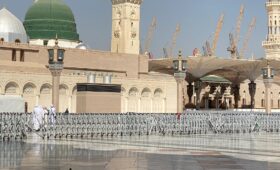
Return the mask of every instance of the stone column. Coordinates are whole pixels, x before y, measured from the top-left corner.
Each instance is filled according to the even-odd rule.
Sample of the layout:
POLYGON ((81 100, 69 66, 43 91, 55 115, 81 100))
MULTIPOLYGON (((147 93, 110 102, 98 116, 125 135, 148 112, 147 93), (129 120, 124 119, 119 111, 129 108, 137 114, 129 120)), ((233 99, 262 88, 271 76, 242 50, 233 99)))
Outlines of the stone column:
POLYGON ((253 81, 252 81, 248 84, 249 88, 249 92, 251 100, 250 106, 252 110, 253 109, 255 108, 255 99, 256 87, 256 83, 253 81))
POLYGON ((155 99, 151 98, 150 101, 150 113, 153 113, 153 100, 155 99))
POLYGON ((271 112, 271 93, 272 79, 264 79, 265 89, 265 107, 266 113, 270 114, 271 112))
POLYGON ((183 83, 184 79, 176 79, 177 83, 177 113, 182 113, 183 111, 183 104, 184 106, 183 101, 183 83))
POLYGON ((232 86, 232 89, 234 97, 234 101, 235 103, 234 108, 237 109, 239 105, 238 103, 240 98, 240 85, 238 84, 236 84, 232 86))
POLYGON ((189 83, 189 85, 187 85, 187 92, 189 100, 189 103, 192 103, 193 90, 193 86, 192 83, 189 83))
POLYGON ((195 86, 196 100, 196 109, 199 110, 200 108, 200 95, 202 88, 202 82, 200 80, 196 80, 198 81, 195 81, 194 86, 195 86))
POLYGON ((57 67, 53 66, 55 67, 50 67, 50 69, 52 76, 52 103, 55 107, 58 113, 60 111, 59 108, 59 89, 60 81, 60 77, 62 70, 61 68, 57 67))
POLYGON ((39 94, 36 94, 35 98, 36 96, 35 101, 35 105, 38 106, 39 104, 39 94))
POLYGON ((69 95, 68 98, 68 107, 67 107, 70 112, 73 113, 72 110, 72 95, 69 95))
POLYGON ((141 105, 142 105, 141 101, 141 97, 140 96, 138 100, 138 104, 137 111, 136 112, 140 113, 141 111, 141 105))

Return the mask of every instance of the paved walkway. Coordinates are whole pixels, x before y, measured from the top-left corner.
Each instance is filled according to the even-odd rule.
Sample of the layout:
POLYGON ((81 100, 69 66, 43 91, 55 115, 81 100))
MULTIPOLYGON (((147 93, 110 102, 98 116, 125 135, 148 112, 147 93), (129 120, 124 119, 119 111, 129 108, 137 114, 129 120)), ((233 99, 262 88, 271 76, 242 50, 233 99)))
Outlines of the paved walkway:
POLYGON ((238 134, 198 135, 174 137, 164 136, 152 136, 108 138, 78 139, 43 140, 34 134, 28 137, 27 141, 0 142, 0 169, 34 170, 41 169, 48 169, 83 170, 232 170, 280 170, 280 134, 264 134, 238 134))

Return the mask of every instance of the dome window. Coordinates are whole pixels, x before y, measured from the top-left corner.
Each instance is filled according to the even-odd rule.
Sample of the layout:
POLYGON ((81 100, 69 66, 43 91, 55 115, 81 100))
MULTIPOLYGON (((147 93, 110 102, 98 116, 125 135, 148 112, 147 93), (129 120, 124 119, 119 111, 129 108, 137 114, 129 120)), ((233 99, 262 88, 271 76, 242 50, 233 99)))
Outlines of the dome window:
POLYGON ((12 51, 12 61, 16 61, 16 50, 14 48, 12 51))
POLYGON ((21 43, 21 42, 18 38, 17 40, 16 38, 15 43, 21 43))
POLYGON ((48 40, 44 40, 43 43, 44 46, 47 46, 48 44, 48 40))

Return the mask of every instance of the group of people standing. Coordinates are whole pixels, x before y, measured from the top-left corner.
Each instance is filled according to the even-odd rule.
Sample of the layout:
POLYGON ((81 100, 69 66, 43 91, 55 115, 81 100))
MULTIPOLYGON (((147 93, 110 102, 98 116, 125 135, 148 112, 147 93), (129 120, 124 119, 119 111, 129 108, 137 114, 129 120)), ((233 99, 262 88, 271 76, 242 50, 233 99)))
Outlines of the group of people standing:
POLYGON ((50 108, 44 107, 40 105, 39 106, 35 106, 33 110, 32 115, 33 129, 37 131, 39 131, 43 126, 45 124, 48 122, 51 125, 55 124, 56 114, 56 108, 52 105, 51 104, 50 108))

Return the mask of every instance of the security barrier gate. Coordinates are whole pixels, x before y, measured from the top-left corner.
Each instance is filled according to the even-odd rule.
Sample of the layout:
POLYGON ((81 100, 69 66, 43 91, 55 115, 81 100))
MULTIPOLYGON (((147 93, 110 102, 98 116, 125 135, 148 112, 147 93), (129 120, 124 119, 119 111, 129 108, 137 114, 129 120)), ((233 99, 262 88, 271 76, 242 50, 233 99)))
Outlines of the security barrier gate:
MULTIPOLYGON (((280 113, 269 114, 252 112, 218 111, 189 111, 183 114, 165 113, 161 114, 147 113, 135 113, 89 114, 71 114, 67 115, 58 113, 54 120, 48 114, 44 115, 40 130, 36 133, 43 138, 69 138, 76 137, 113 136, 150 135, 178 135, 195 134, 218 133, 247 133, 264 131, 267 132, 279 132, 280 126, 280 113)), ((8 139, 21 139, 25 137, 28 131, 32 131, 33 124, 32 119, 34 115, 26 113, 2 113, 0 116, 0 138, 3 140, 8 139)))

